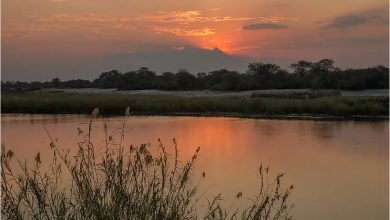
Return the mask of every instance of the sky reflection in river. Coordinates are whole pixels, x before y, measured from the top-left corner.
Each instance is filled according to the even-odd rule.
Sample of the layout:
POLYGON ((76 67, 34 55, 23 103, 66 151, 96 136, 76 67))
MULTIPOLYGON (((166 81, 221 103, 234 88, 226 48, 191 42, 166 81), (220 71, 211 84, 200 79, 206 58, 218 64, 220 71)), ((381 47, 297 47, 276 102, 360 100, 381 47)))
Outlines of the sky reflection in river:
MULTIPOLYGON (((155 146, 159 137, 168 147, 172 147, 172 138, 176 138, 179 145, 180 157, 182 161, 190 158, 197 147, 201 147, 201 153, 196 167, 198 176, 204 170, 207 178, 201 186, 208 191, 205 195, 215 195, 221 192, 228 205, 238 192, 243 192, 243 199, 252 196, 258 186, 258 168, 261 164, 270 165, 272 173, 276 175, 279 171, 286 173, 283 183, 295 185, 292 200, 295 206, 292 212, 295 219, 388 219, 388 121, 375 122, 333 121, 266 120, 201 117, 129 117, 126 124, 130 130, 126 137, 126 145, 133 144, 150 143, 155 146)), ((32 160, 37 152, 41 152, 43 160, 50 157, 49 146, 50 141, 42 128, 43 123, 53 136, 57 138, 62 147, 74 148, 78 142, 77 127, 87 129, 89 117, 67 115, 51 116, 33 115, 2 115, 2 142, 22 160, 32 160)), ((98 147, 104 140, 103 121, 107 122, 111 132, 118 128, 123 118, 101 118, 93 123, 93 135, 98 147)))

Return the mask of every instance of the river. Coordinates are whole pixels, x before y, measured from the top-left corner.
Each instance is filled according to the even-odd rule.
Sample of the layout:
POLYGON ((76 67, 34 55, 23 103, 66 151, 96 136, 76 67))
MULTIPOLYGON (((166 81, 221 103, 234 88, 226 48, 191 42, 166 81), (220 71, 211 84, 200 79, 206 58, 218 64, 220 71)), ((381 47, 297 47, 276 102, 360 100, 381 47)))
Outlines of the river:
MULTIPOLYGON (((126 137, 126 144, 134 144, 149 143, 156 146, 158 138, 169 147, 173 147, 172 138, 176 138, 179 146, 180 159, 184 161, 190 158, 198 146, 202 149, 196 165, 196 173, 206 172, 206 178, 202 184, 206 192, 206 198, 221 193, 226 203, 232 200, 238 192, 243 192, 243 201, 255 194, 259 182, 258 169, 261 164, 270 166, 271 174, 285 173, 281 183, 294 185, 294 190, 290 201, 295 205, 291 212, 295 219, 331 219, 336 220, 355 219, 389 219, 389 193, 389 122, 331 121, 246 119, 215 117, 174 117, 144 116, 140 117, 127 117, 99 118, 94 121, 92 129, 93 137, 98 146, 104 139, 103 122, 107 122, 110 133, 120 127, 120 122, 125 120, 129 131, 126 137)), ((49 145, 50 141, 42 126, 45 126, 52 136, 56 138, 63 148, 75 148, 79 139, 76 128, 87 129, 89 117, 77 115, 2 115, 2 142, 8 149, 12 149, 20 160, 32 160, 38 151, 42 153, 42 161, 50 156, 49 145)))

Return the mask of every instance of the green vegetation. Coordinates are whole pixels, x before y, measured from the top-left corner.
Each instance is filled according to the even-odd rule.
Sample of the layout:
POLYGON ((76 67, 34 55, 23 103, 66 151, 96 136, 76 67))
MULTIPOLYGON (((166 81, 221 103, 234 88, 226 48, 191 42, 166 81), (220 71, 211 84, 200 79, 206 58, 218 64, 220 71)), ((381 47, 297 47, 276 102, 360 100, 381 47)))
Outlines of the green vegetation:
POLYGON ((184 70, 179 70, 177 73, 165 72, 161 74, 157 74, 145 67, 140 68, 139 70, 122 73, 116 70, 101 73, 98 78, 92 81, 79 79, 75 80, 63 81, 57 78, 47 82, 2 82, 2 91, 19 91, 38 90, 44 88, 115 88, 119 90, 139 90, 148 89, 171 90, 204 90, 235 91, 269 89, 333 89, 352 90, 375 89, 385 89, 389 88, 389 69, 383 66, 379 66, 361 69, 348 69, 342 70, 334 66, 333 60, 329 59, 323 59, 317 62, 299 61, 296 63, 291 64, 292 72, 289 72, 274 64, 266 63, 249 63, 247 72, 241 73, 224 69, 203 73, 192 74, 184 70))
POLYGON ((315 98, 307 98, 261 97, 249 97, 221 96, 217 97, 207 96, 200 97, 196 96, 152 95, 122 95, 118 94, 108 95, 91 95, 75 94, 53 93, 18 93, 14 94, 2 94, 1 107, 2 113, 16 113, 71 114, 88 114, 93 108, 98 107, 102 115, 120 115, 122 111, 126 106, 130 106, 133 114, 144 115, 178 115, 182 114, 205 115, 230 115, 254 117, 269 115, 273 116, 282 115, 295 114, 304 115, 322 115, 348 117, 358 116, 387 116, 389 113, 389 97, 355 97, 327 96, 315 98))
MULTIPOLYGON (((194 166, 199 153, 199 147, 188 162, 180 163, 177 147, 174 139, 174 151, 170 154, 165 146, 161 142, 156 148, 145 144, 138 147, 122 145, 127 129, 124 122, 117 135, 106 135, 103 147, 97 148, 91 139, 92 118, 87 132, 79 129, 79 134, 82 140, 75 149, 77 153, 73 154, 67 149, 61 149, 56 141, 48 134, 51 140, 50 149, 53 153, 53 158, 44 162, 38 152, 33 165, 18 160, 12 151, 2 148, 1 157, 2 168, 1 173, 2 181, 1 214, 3 218, 10 219, 157 219, 266 219, 290 219, 288 212, 290 208, 289 201, 293 186, 285 188, 281 185, 282 174, 277 175, 274 180, 268 178, 269 169, 261 166, 259 170, 260 182, 257 195, 248 198, 250 203, 249 208, 237 209, 234 205, 243 195, 240 191, 227 210, 221 202, 221 194, 208 201, 204 211, 200 210, 201 199, 207 201, 198 194, 199 183, 207 177, 204 171, 201 175, 199 181, 194 181, 194 166)), ((92 115, 97 116, 99 110, 95 109, 92 115)))

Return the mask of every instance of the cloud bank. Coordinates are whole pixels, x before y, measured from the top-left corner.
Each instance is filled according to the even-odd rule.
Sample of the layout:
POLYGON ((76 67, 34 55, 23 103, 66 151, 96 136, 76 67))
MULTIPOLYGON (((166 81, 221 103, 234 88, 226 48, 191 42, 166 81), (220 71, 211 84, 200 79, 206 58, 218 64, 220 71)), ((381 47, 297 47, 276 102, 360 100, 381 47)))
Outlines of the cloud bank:
POLYGON ((274 23, 255 23, 251 24, 243 25, 242 28, 244 30, 260 30, 269 29, 273 30, 284 29, 289 28, 286 25, 274 23))
POLYGON ((340 16, 333 19, 327 27, 330 28, 345 28, 350 27, 357 26, 366 22, 367 22, 368 19, 363 16, 359 15, 348 15, 346 16, 340 16))

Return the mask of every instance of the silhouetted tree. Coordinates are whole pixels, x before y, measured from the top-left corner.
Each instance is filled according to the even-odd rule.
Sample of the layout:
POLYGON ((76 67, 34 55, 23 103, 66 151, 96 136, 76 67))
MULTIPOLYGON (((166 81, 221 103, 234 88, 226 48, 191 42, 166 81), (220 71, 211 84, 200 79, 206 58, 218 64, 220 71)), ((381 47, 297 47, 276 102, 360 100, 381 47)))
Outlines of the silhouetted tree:
POLYGON ((160 84, 159 88, 163 90, 177 90, 178 88, 178 86, 176 82, 176 75, 174 73, 168 72, 164 72, 161 77, 160 84))
POLYGON ((389 88, 389 68, 384 66, 379 66, 360 69, 348 69, 342 70, 334 66, 333 60, 329 59, 323 59, 314 63, 302 60, 290 65, 294 71, 291 73, 274 64, 266 63, 249 63, 248 69, 245 73, 241 73, 224 69, 194 75, 185 70, 181 70, 176 73, 166 72, 160 75, 157 74, 146 67, 142 67, 135 71, 130 71, 123 74, 116 70, 101 73, 98 78, 92 81, 79 79, 74 80, 62 81, 58 78, 55 78, 50 81, 42 82, 31 82, 11 81, 1 82, 1 89, 3 92, 24 91, 35 90, 45 88, 86 88, 90 87, 99 88, 116 88, 120 90, 152 89, 173 90, 188 90, 203 89, 233 91, 260 89, 295 89, 300 88, 323 89, 343 89, 347 90, 368 89, 382 89, 389 88))
POLYGON ((302 78, 306 76, 310 71, 312 67, 312 63, 308 61, 302 60, 292 64, 289 66, 294 69, 294 73, 299 74, 300 77, 302 78))
POLYGON ((99 88, 118 88, 120 82, 121 74, 118 70, 112 70, 110 71, 101 73, 99 77, 98 78, 94 80, 94 84, 99 88))
POLYGON ((267 77, 265 78, 269 78, 274 74, 280 69, 280 66, 276 65, 277 64, 263 63, 250 63, 248 66, 248 72, 254 75, 261 75, 267 77))
POLYGON ((63 81, 62 83, 62 86, 65 88, 89 88, 93 86, 91 82, 89 80, 76 79, 74 80, 63 81))
POLYGON ((271 82, 273 75, 277 73, 278 69, 279 71, 281 67, 275 64, 265 63, 260 63, 262 62, 259 63, 251 63, 248 65, 248 69, 247 73, 253 77, 255 81, 257 90, 258 89, 267 89, 272 87, 272 83, 271 82))
POLYGON ((193 75, 189 73, 185 70, 179 70, 179 71, 176 75, 178 88, 179 88, 182 90, 187 90, 194 89, 197 87, 196 84, 196 77, 193 75))
POLYGON ((57 77, 55 78, 53 78, 51 82, 53 87, 59 88, 60 86, 61 88, 61 80, 57 77))
POLYGON ((336 70, 336 68, 334 66, 334 61, 331 59, 323 59, 319 61, 312 64, 311 67, 311 72, 332 72, 336 70))

